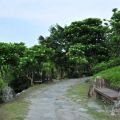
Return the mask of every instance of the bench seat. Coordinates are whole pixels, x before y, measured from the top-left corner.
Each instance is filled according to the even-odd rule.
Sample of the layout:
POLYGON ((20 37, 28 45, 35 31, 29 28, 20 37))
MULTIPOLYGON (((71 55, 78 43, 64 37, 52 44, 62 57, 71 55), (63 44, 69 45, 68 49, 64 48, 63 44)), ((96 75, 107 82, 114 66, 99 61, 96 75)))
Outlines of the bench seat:
POLYGON ((116 101, 118 97, 118 92, 108 88, 95 88, 95 92, 101 96, 105 97, 106 98, 112 102, 116 101))
POLYGON ((42 80, 38 81, 34 81, 34 83, 42 83, 42 80))

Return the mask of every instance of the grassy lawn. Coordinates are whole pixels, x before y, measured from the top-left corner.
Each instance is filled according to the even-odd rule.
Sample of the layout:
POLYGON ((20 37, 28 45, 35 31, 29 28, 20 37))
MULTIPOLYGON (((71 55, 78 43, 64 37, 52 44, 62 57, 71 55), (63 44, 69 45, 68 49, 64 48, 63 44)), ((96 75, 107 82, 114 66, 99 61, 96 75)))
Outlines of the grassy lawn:
MULTIPOLYGON (((88 113, 92 115, 95 120, 120 120, 120 117, 117 116, 117 117, 112 116, 108 113, 104 111, 105 112, 97 112, 95 109, 88 107, 88 102, 92 99, 89 99, 87 95, 89 86, 89 82, 82 82, 76 85, 72 86, 71 87, 68 91, 66 95, 72 99, 73 100, 83 105, 83 108, 84 106, 87 110, 88 108, 88 113)), ((97 102, 97 104, 99 104, 104 110, 103 105, 104 107, 103 103, 97 100, 96 100, 93 98, 92 100, 97 102)))
POLYGON ((26 90, 25 92, 21 93, 22 94, 13 101, 5 104, 0 105, 0 120, 24 120, 25 117, 28 111, 28 108, 30 104, 30 101, 26 101, 25 98, 34 91, 37 90, 41 90, 41 89, 46 87, 48 85, 46 84, 40 84, 42 85, 37 85, 26 90))

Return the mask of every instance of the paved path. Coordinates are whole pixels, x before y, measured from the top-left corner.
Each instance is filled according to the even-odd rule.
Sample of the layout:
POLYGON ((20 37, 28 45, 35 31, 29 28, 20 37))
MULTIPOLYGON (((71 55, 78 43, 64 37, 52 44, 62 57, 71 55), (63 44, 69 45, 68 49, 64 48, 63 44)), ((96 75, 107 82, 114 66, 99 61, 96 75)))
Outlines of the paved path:
POLYGON ((38 90, 33 93, 28 99, 32 100, 31 101, 31 106, 30 106, 28 114, 25 120, 93 120, 84 110, 81 106, 76 103, 72 102, 71 100, 64 96, 66 92, 70 86, 76 84, 81 81, 86 79, 69 79, 71 80, 62 81, 55 84, 51 85, 48 87, 42 90, 38 90))

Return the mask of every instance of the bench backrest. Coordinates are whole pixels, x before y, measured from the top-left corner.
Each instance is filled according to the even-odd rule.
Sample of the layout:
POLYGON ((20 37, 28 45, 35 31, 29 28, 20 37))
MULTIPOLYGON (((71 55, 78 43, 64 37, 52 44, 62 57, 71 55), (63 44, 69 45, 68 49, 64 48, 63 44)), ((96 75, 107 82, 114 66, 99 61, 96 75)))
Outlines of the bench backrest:
POLYGON ((97 76, 94 82, 95 82, 95 87, 98 88, 102 88, 106 87, 106 83, 104 79, 102 77, 98 76, 97 76))

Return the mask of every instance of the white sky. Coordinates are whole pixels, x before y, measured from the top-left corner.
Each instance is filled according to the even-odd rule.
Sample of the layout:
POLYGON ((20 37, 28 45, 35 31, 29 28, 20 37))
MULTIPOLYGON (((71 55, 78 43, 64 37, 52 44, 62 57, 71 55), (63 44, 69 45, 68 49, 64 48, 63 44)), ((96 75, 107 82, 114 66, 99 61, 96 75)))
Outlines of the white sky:
POLYGON ((33 45, 37 43, 37 39, 39 35, 43 35, 44 36, 49 35, 49 31, 48 30, 50 26, 55 24, 57 23, 63 26, 67 24, 68 25, 73 21, 81 20, 90 17, 98 17, 102 19, 104 18, 108 19, 111 17, 113 8, 120 8, 120 0, 0 0, 0 41, 9 42, 20 42, 20 41, 24 42, 29 46, 33 45))

